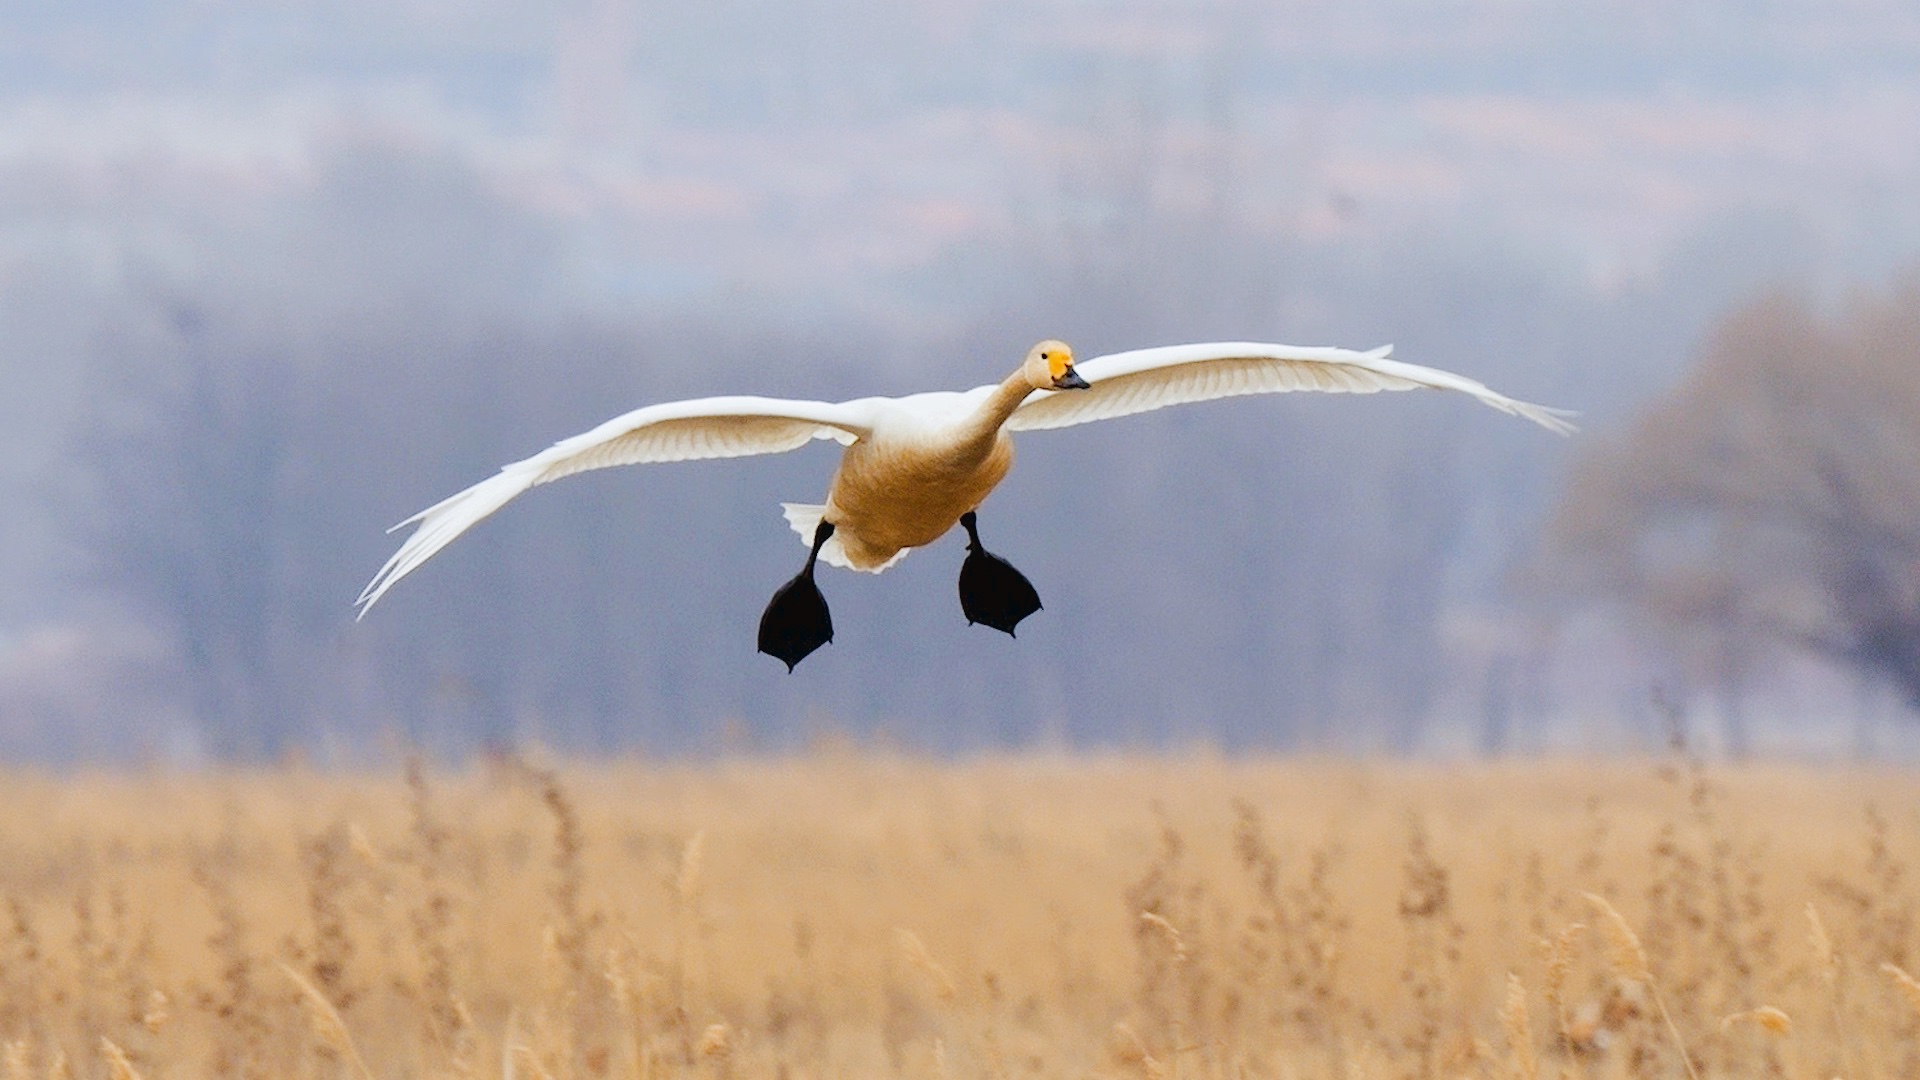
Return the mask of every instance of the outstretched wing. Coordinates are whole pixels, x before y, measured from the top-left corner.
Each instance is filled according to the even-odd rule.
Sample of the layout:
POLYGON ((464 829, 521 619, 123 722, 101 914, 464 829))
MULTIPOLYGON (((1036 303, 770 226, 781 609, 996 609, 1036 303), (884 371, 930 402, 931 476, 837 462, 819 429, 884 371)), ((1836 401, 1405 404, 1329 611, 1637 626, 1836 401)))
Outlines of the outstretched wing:
POLYGON ((587 432, 562 441, 535 456, 504 466, 497 474, 397 524, 390 532, 418 523, 416 529, 374 577, 356 601, 362 616, 388 589, 473 526, 531 487, 585 471, 621 465, 784 453, 819 437, 848 444, 871 433, 870 411, 862 401, 838 403, 732 396, 673 402, 645 407, 615 418, 587 432))
POLYGON ((1509 398, 1474 380, 1442 370, 1391 360, 1391 345, 1368 351, 1238 342, 1168 346, 1104 355, 1075 365, 1075 369, 1092 387, 1086 390, 1037 390, 1022 403, 1005 426, 1013 431, 1055 428, 1124 416, 1173 405, 1232 396, 1299 391, 1354 393, 1431 388, 1463 392, 1498 410, 1525 418, 1564 436, 1576 430, 1567 418, 1574 414, 1509 398))

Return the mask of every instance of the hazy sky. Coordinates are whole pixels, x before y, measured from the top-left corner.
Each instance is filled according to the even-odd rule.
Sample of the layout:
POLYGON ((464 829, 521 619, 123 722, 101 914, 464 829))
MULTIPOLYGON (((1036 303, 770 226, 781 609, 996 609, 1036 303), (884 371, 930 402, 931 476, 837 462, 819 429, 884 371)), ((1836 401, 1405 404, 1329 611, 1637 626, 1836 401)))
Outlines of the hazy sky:
POLYGON ((1804 223, 1819 257, 1840 269, 1882 265, 1913 250, 1920 230, 1920 11, 1900 2, 1556 4, 1523 0, 1172 4, 1109 2, 895 4, 864 0, 763 3, 296 2, 86 3, 16 0, 0 21, 0 271, 11 281, 39 246, 76 244, 72 214, 110 232, 157 214, 269 198, 310 181, 318 147, 365 130, 470 157, 512 197, 575 226, 582 281, 626 296, 745 279, 849 289, 871 275, 918 263, 975 233, 1105 208, 1074 203, 1072 177, 1104 166, 1103 146, 1152 137, 1164 158, 1153 180, 1165 199, 1197 198, 1206 176, 1230 169, 1238 213, 1276 229, 1335 234, 1411 227, 1512 237, 1576 258, 1600 278, 1649 272, 1672 246, 1739 214, 1787 215, 1804 223))
MULTIPOLYGON (((119 280, 135 265, 193 274, 213 255, 208 233, 239 228, 310 191, 330 147, 368 137, 446 154, 552 226, 562 248, 547 284, 566 303, 642 304, 736 286, 893 303, 896 277, 984 237, 1017 236, 1116 213, 1112 193, 1132 182, 1169 206, 1221 198, 1248 229, 1356 243, 1393 235, 1516 249, 1576 267, 1603 288, 1705 259, 1726 234, 1756 235, 1805 281, 1831 289, 1874 278, 1920 252, 1920 10, 1895 0, 1584 4, 1497 0, 1175 4, 1128 0, 1031 3, 810 0, 779 2, 316 0, 121 2, 15 0, 0 11, 0 355, 10 445, 58 414, 70 371, 45 370, 86 324, 48 315, 62 279, 119 280)), ((14 480, 41 463, 25 446, 7 456, 14 480)))

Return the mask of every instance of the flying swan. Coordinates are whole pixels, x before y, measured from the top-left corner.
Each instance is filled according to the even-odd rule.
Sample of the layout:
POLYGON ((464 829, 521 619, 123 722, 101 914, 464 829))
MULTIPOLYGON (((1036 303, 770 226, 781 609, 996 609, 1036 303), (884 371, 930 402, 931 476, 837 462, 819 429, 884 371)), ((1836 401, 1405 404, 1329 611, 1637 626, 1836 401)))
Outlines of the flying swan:
POLYGON ((810 550, 802 570, 775 593, 760 621, 758 649, 793 667, 833 636, 829 609, 813 578, 816 561, 876 574, 960 524, 969 536, 958 589, 964 617, 1008 633, 1042 605, 1025 576, 980 545, 976 509, 1008 473, 1014 456, 1010 432, 1056 428, 1228 396, 1301 391, 1356 393, 1427 388, 1457 391, 1561 434, 1572 433, 1571 413, 1515 400, 1458 374, 1389 359, 1390 346, 1367 351, 1236 342, 1177 345, 1110 354, 1076 364, 1066 343, 1040 341, 1005 381, 968 390, 825 402, 730 395, 659 404, 629 412, 522 461, 392 527, 418 526, 358 596, 361 617, 395 584, 473 526, 531 487, 588 470, 614 466, 786 452, 815 439, 833 439, 845 448, 823 505, 783 504, 786 519, 810 550))

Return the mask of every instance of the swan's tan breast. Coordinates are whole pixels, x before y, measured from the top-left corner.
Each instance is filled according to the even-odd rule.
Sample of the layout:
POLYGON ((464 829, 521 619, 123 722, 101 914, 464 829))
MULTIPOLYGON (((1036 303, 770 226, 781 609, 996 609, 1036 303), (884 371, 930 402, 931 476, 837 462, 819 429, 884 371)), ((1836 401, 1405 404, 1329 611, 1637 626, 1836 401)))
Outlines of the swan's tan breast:
POLYGON ((851 562, 860 569, 883 564, 901 549, 928 545, 952 528, 962 514, 977 507, 1007 474, 1013 462, 1012 441, 1003 433, 996 432, 985 446, 960 446, 878 440, 857 442, 845 451, 829 492, 826 517, 836 525, 838 537, 851 562))

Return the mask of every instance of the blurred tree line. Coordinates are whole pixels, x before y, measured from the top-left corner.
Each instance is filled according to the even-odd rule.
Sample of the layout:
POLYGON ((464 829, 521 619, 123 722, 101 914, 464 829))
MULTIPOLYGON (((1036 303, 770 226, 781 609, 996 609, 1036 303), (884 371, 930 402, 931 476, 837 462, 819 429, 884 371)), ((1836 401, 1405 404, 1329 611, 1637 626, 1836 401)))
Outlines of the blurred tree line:
MULTIPOLYGON (((1551 600, 1603 601, 1657 632, 1658 651, 1720 702, 1731 749, 1745 746, 1741 704, 1781 648, 1813 652, 1920 694, 1920 581, 1915 574, 1920 372, 1912 286, 1829 318, 1784 293, 1749 303, 1714 331, 1695 368, 1619 436, 1575 441, 1580 463, 1562 487, 1560 443, 1462 402, 1433 396, 1254 398, 1023 438, 1019 467, 982 516, 989 542, 1033 576, 1049 609, 1014 643, 964 627, 952 593, 959 552, 937 544, 884 576, 828 575, 841 637, 793 678, 753 651, 752 625, 766 597, 803 557, 775 504, 819 498, 833 451, 591 474, 535 492, 455 545, 357 625, 349 601, 398 540, 380 529, 548 443, 641 403, 729 391, 830 398, 972 385, 998 378, 1034 338, 1059 334, 1085 354, 1181 340, 1259 338, 1367 346, 1397 336, 1407 359, 1462 370, 1526 397, 1620 416, 1659 381, 1681 327, 1711 299, 1652 288, 1600 296, 1553 274, 1431 239, 1394 249, 1309 242, 1240 227, 1230 169, 1199 169, 1217 188, 1171 185, 1142 159, 1153 121, 1120 117, 1118 133, 1064 160, 1056 214, 980 240, 894 283, 889 306, 795 304, 743 290, 626 310, 558 296, 563 250, 547 222, 504 200, 461 158, 375 139, 336 146, 304 201, 203 237, 213 255, 199 268, 149 266, 105 301, 67 523, 95 591, 154 641, 156 670, 128 707, 171 706, 194 724, 193 753, 250 760, 301 750, 351 760, 396 739, 450 754, 535 738, 578 752, 713 750, 722 730, 743 746, 789 747, 824 729, 879 732, 937 750, 1036 742, 1416 751, 1440 715, 1478 724, 1485 751, 1509 746, 1519 713, 1548 713, 1551 600), (1514 590, 1524 566, 1548 567, 1546 589, 1514 590)), ((110 752, 155 750, 170 737, 130 721, 110 752)))
POLYGON ((832 467, 832 451, 594 474, 537 491, 457 544, 356 625, 349 602, 392 547, 381 528, 555 440, 645 402, 729 391, 826 398, 969 386, 999 378, 1033 339, 1059 334, 1085 354, 1184 340, 1256 338, 1371 346, 1396 333, 1407 359, 1464 370, 1538 401, 1568 402, 1566 335, 1602 320, 1583 296, 1528 273, 1467 275, 1431 248, 1408 247, 1400 264, 1247 230, 1235 221, 1230 173, 1214 193, 1167 195, 1136 161, 1150 128, 1090 146, 1061 185, 1069 212, 975 243, 897 283, 889 309, 818 305, 785 313, 749 292, 626 311, 556 299, 557 245, 540 220, 504 202, 459 159, 377 140, 338 146, 297 208, 241 220, 204 241, 215 254, 197 269, 157 268, 111 299, 94 347, 95 405, 75 446, 85 471, 68 518, 94 584, 156 640, 163 677, 144 692, 180 702, 202 754, 270 759, 296 748, 348 759, 397 738, 451 753, 533 737, 576 751, 711 749, 722 727, 753 746, 790 746, 825 726, 890 734, 933 749, 1028 743, 1416 748, 1436 703, 1460 681, 1442 627, 1450 607, 1486 601, 1527 546, 1560 449, 1525 426, 1439 396, 1262 399, 1205 406, 1022 440, 1019 468, 982 514, 988 541, 1034 577, 1049 611, 1015 643, 966 629, 952 594, 959 549, 918 552, 887 576, 831 575, 825 583, 842 634, 794 677, 753 653, 753 624, 768 594, 804 557, 776 503, 818 499, 832 467), (1557 325, 1495 318, 1512 309, 1559 311, 1557 325))

